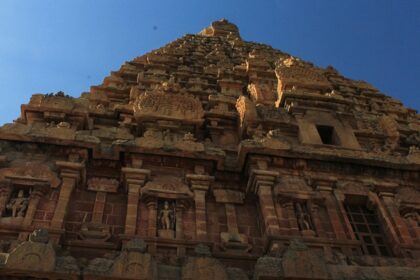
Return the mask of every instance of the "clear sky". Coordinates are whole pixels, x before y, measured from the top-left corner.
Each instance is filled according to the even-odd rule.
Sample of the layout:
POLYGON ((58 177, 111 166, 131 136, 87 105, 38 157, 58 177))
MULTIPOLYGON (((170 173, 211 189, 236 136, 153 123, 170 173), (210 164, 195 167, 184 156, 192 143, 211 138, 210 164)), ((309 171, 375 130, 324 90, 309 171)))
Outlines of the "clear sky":
POLYGON ((20 114, 20 104, 28 102, 31 94, 55 92, 61 90, 73 96, 78 96, 92 85, 99 84, 111 70, 117 70, 123 62, 161 46, 187 33, 197 33, 216 19, 225 18, 238 25, 243 39, 267 44, 321 66, 331 65, 349 78, 366 80, 387 94, 401 100, 408 107, 420 110, 420 0, 305 0, 262 0, 258 1, 240 0, 187 0, 149 1, 131 0, 0 0, 0 124, 10 122, 20 114))

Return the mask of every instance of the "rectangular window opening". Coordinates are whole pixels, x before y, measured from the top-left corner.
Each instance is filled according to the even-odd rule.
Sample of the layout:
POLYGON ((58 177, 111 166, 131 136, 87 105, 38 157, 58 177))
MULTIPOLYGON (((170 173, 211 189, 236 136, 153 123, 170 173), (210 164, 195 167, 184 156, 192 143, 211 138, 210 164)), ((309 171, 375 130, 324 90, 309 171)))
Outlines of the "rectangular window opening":
POLYGON ((316 127, 319 135, 323 144, 330 145, 339 145, 339 142, 336 134, 334 130, 334 127, 330 126, 322 125, 317 125, 316 127))
POLYGON ((378 222, 376 211, 368 209, 364 204, 345 203, 346 212, 357 239, 361 241, 362 245, 362 250, 364 254, 371 255, 384 256, 386 257, 391 255, 389 249, 386 245, 384 236, 383 231, 378 222))

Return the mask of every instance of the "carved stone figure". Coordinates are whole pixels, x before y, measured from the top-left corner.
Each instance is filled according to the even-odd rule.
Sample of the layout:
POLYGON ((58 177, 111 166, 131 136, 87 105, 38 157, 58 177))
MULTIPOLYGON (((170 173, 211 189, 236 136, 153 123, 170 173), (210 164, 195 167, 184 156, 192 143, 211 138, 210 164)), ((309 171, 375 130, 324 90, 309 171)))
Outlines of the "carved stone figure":
POLYGON ((6 209, 10 211, 11 211, 11 216, 14 217, 24 217, 25 214, 29 203, 29 198, 25 197, 24 195, 25 195, 23 190, 19 190, 18 194, 16 198, 12 198, 8 204, 6 205, 6 209))
POLYGON ((174 227, 175 218, 174 215, 174 210, 170 208, 169 202, 167 201, 165 201, 163 207, 160 211, 159 213, 160 227, 162 229, 173 229, 174 227))
POLYGON ((298 223, 300 230, 313 230, 313 229, 310 216, 307 212, 307 210, 305 206, 300 203, 296 203, 296 214, 298 223))

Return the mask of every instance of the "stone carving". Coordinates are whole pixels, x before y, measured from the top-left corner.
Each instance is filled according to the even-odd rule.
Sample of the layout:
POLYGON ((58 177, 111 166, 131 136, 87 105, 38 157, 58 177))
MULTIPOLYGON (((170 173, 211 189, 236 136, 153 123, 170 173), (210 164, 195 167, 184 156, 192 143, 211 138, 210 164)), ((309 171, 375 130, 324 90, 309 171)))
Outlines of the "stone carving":
POLYGON ((313 228, 310 215, 308 212, 306 205, 302 203, 296 202, 295 205, 297 219, 299 227, 300 230, 303 231, 313 230, 313 228))
POLYGON ((211 26, 203 30, 198 34, 205 36, 223 36, 232 35, 238 38, 240 38, 238 27, 225 19, 220 19, 222 20, 212 22, 211 26))
POLYGON ((25 162, 27 163, 20 164, 16 166, 0 169, 0 178, 15 178, 19 177, 24 178, 30 180, 39 180, 48 182, 52 188, 57 188, 61 182, 56 173, 52 171, 50 167, 44 164, 31 162, 25 162))
POLYGON ((144 241, 143 239, 139 239, 135 238, 136 239, 132 239, 127 242, 124 247, 124 250, 129 251, 144 253, 146 253, 147 245, 144 241))
POLYGON ((170 205, 168 201, 166 199, 160 206, 160 208, 158 214, 158 236, 162 238, 168 238, 170 239, 175 237, 175 209, 174 205, 170 205))
POLYGON ((331 89, 331 85, 327 78, 323 75, 321 71, 314 67, 294 57, 290 57, 279 62, 275 72, 279 81, 278 86, 279 91, 284 90, 288 86, 293 87, 291 86, 313 89, 327 90, 331 89))
POLYGON ((196 140, 193 135, 192 133, 186 133, 182 139, 181 141, 176 142, 174 146, 180 150, 188 151, 193 152, 202 152, 206 149, 204 149, 204 144, 196 142, 196 140))
POLYGON ((206 245, 202 243, 199 243, 199 244, 195 246, 194 251, 195 255, 199 257, 211 257, 211 253, 210 248, 206 245))
POLYGON ((419 148, 420 148, 420 132, 416 132, 418 133, 413 133, 408 136, 405 140, 405 141, 408 145, 413 146, 419 148))
POLYGON ((177 94, 169 94, 162 92, 158 88, 153 91, 140 94, 134 104, 135 118, 142 121, 150 119, 160 119, 167 120, 184 121, 188 123, 202 123, 204 112, 200 101, 192 95, 179 93, 177 94))
POLYGON ((272 149, 287 150, 291 148, 291 146, 289 142, 283 135, 279 129, 274 129, 276 130, 271 130, 267 133, 266 137, 261 140, 261 142, 264 147, 272 149))
POLYGON ((418 164, 420 164, 420 148, 419 148, 412 146, 409 149, 409 154, 408 152, 407 158, 410 162, 418 164))
POLYGON ((195 250, 197 257, 189 257, 182 268, 182 275, 181 279, 184 280, 202 279, 211 280, 229 280, 228 275, 226 270, 224 266, 216 259, 211 257, 208 247, 200 243, 195 250), (207 247, 207 249, 204 248, 207 247))
POLYGON ((36 229, 29 237, 29 241, 38 243, 42 243, 47 244, 49 241, 49 234, 47 230, 45 229, 36 229))
POLYGON ((292 239, 289 246, 282 256, 282 263, 284 278, 290 278, 303 279, 307 278, 322 279, 328 279, 328 273, 325 261, 322 255, 318 255, 315 251, 309 249, 301 240, 297 239, 292 239))
POLYGON ((398 129, 398 123, 392 118, 388 116, 385 116, 381 118, 380 123, 386 135, 385 145, 383 146, 383 150, 386 152, 390 152, 395 150, 398 146, 399 145, 400 135, 398 129))
POLYGON ((11 217, 24 217, 29 203, 29 196, 25 196, 25 192, 22 189, 18 191, 17 196, 18 197, 12 198, 11 198, 9 202, 6 206, 6 209, 10 211, 11 213, 11 217))
POLYGON ((146 183, 144 187, 140 190, 143 197, 151 196, 166 199, 170 197, 182 199, 180 198, 192 198, 193 194, 189 188, 187 184, 184 183, 181 179, 174 176, 166 175, 162 175, 154 178, 146 183))
POLYGON ((27 240, 19 245, 9 254, 5 267, 13 269, 21 270, 34 271, 54 271, 56 263, 56 255, 55 251, 50 243, 48 243, 48 232, 42 229, 40 230, 35 230, 31 235, 28 242, 27 240))
POLYGON ((108 241, 111 237, 111 233, 110 228, 108 225, 99 224, 95 223, 86 223, 86 222, 81 225, 81 228, 79 234, 79 238, 90 242, 104 242, 108 241))
POLYGON ((276 86, 274 81, 261 81, 257 80, 252 83, 248 85, 248 90, 250 94, 252 99, 257 103, 268 104, 273 104, 276 100, 276 86))
POLYGON ((148 128, 142 137, 137 139, 136 143, 138 146, 150 149, 157 149, 161 148, 170 149, 176 149, 193 152, 200 152, 204 151, 204 144, 197 142, 192 133, 187 133, 182 136, 181 134, 172 132, 168 129, 164 130, 160 130, 156 128, 148 128))
POLYGON ((236 26, 222 19, 198 35, 187 35, 159 49, 126 63, 79 98, 68 97, 63 93, 33 96, 28 105, 23 105, 21 117, 0 130, 0 278, 85 279, 284 279, 419 279, 419 213, 420 119, 417 113, 365 83, 348 79, 330 67, 322 69, 263 44, 242 41, 236 26), (398 258, 358 256, 360 240, 352 240, 351 227, 346 218, 346 203, 366 203, 378 202, 378 217, 386 232, 382 238, 398 258), (35 233, 27 240, 31 227, 51 226, 50 239, 41 231, 35 233), (291 237, 302 236, 307 245, 294 241, 288 247, 291 237), (147 238, 148 244, 138 239, 128 240, 134 236, 147 238), (204 245, 193 248, 199 242, 205 242, 214 252, 204 245), (220 261, 236 268, 224 268, 220 261), (325 264, 322 253, 330 257, 325 264), (124 189, 120 189, 120 181, 124 181, 124 189))
POLYGON ((94 191, 108 192, 115 193, 117 192, 119 185, 119 181, 115 179, 99 177, 93 177, 95 178, 90 178, 87 183, 88 187, 89 190, 94 191))
POLYGON ((148 279, 152 280, 157 278, 157 267, 156 263, 150 254, 144 252, 144 246, 141 241, 133 241, 126 246, 119 256, 115 259, 111 269, 110 275, 114 277, 126 278, 141 279, 148 279))
POLYGON ((160 209, 159 214, 160 225, 160 229, 164 229, 166 230, 170 229, 174 229, 175 221, 175 217, 173 208, 171 208, 168 201, 164 201, 162 209, 160 209))

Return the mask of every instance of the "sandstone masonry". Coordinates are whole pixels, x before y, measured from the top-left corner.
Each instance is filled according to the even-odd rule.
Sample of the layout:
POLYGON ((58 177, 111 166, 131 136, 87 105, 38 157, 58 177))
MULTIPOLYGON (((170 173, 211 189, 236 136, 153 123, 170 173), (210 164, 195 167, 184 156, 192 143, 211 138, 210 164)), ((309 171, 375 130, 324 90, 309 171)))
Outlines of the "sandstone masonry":
POLYGON ((61 92, 50 94, 34 94, 28 104, 22 105, 20 118, 0 128, 0 279, 159 279, 163 280, 194 279, 326 279, 420 279, 420 115, 365 82, 346 79, 332 67, 321 68, 266 45, 242 40, 238 28, 225 20, 219 20, 196 35, 187 35, 161 48, 127 62, 79 98, 70 97, 61 92))

